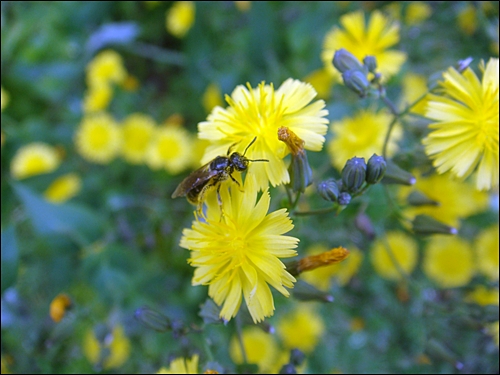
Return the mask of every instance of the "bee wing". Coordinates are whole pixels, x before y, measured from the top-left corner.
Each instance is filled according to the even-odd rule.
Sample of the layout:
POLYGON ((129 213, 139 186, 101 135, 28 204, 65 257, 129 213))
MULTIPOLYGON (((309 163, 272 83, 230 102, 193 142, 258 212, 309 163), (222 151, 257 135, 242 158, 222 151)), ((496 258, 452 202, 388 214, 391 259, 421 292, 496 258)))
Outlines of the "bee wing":
POLYGON ((208 180, 217 175, 218 171, 213 171, 209 169, 210 162, 189 174, 177 187, 173 193, 171 197, 174 198, 185 196, 191 190, 197 187, 202 184, 205 184, 208 180))

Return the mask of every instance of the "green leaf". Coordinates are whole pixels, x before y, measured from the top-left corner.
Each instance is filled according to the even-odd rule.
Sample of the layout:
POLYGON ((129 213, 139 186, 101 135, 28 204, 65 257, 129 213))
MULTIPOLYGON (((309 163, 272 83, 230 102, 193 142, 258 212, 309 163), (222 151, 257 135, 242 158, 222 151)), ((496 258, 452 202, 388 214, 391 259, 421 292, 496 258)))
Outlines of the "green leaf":
POLYGON ((17 276, 19 255, 18 254, 18 249, 15 231, 14 226, 10 226, 1 232, 1 291, 2 293, 16 281, 17 276))

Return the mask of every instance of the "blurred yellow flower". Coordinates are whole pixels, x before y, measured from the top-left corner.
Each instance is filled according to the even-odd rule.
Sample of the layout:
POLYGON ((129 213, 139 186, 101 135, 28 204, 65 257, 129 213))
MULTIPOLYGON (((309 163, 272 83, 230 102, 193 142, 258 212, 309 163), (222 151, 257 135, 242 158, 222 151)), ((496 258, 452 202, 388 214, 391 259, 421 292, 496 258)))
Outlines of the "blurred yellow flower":
POLYGON ((71 300, 69 296, 63 293, 56 295, 56 297, 51 301, 50 305, 49 314, 53 321, 57 323, 60 322, 65 315, 67 310, 72 304, 71 300))
POLYGON ((210 83, 207 87, 202 97, 202 103, 204 108, 207 113, 210 113, 213 109, 213 108, 218 106, 221 107, 225 105, 219 85, 215 83, 210 83))
POLYGON ((442 288, 450 288, 463 286, 468 284, 474 274, 475 269, 473 253, 471 247, 464 239, 454 236, 436 235, 430 238, 426 246, 423 264, 423 270, 427 277, 442 288))
POLYGON ((123 142, 121 151, 125 160, 132 164, 139 164, 145 161, 147 152, 153 137, 155 130, 155 121, 148 115, 140 113, 133 113, 123 120, 122 127, 122 132, 123 142))
POLYGON ((293 237, 283 235, 292 229, 293 225, 284 208, 269 214, 270 196, 267 188, 257 201, 258 189, 255 180, 248 174, 242 190, 230 187, 235 183, 229 180, 221 185, 220 194, 223 204, 223 216, 219 206, 216 192, 212 190, 207 196, 206 202, 207 206, 206 217, 203 221, 197 220, 193 222, 191 229, 184 229, 180 243, 181 247, 191 250, 190 264, 196 268, 192 281, 193 285, 209 285, 208 293, 218 306, 223 305, 220 314, 221 318, 229 320, 237 314, 243 297, 254 322, 259 322, 274 314, 274 301, 271 292, 270 285, 285 296, 290 296, 287 288, 291 288, 296 280, 286 269, 280 258, 288 258, 296 255, 295 249, 299 240, 293 237))
POLYGON ((312 72, 302 79, 305 82, 311 84, 317 93, 317 97, 321 99, 328 99, 331 95, 331 89, 334 82, 334 78, 328 71, 325 67, 321 69, 318 69, 312 72))
POLYGON ((108 163, 116 157, 120 150, 122 143, 122 135, 120 129, 113 118, 109 114, 103 113, 98 113, 84 117, 79 127, 76 131, 74 139, 77 151, 85 158, 92 162, 104 164, 108 163))
POLYGON ((121 57, 117 52, 110 50, 105 50, 98 53, 88 65, 86 69, 87 77, 87 86, 90 87, 94 86, 107 85, 111 83, 121 84, 128 76, 121 57))
POLYGON ((167 368, 162 367, 157 373, 158 374, 199 374, 198 365, 199 359, 199 355, 195 354, 190 358, 177 358, 171 361, 170 366, 167 368))
POLYGON ((102 362, 104 369, 117 368, 124 364, 130 355, 131 347, 129 339, 127 338, 121 325, 116 325, 112 330, 105 338, 102 343, 97 339, 93 329, 88 330, 83 339, 83 352, 86 357, 91 363, 96 364, 102 362))
POLYGON ((340 19, 340 23, 343 27, 334 26, 325 36, 321 57, 327 70, 340 81, 340 73, 333 67, 332 62, 335 51, 342 48, 346 49, 361 61, 368 55, 376 57, 377 63, 377 71, 381 73, 384 79, 385 79, 398 73, 402 65, 406 60, 406 54, 399 51, 388 49, 399 42, 399 28, 398 24, 385 17, 381 12, 377 10, 373 11, 367 25, 365 23, 365 16, 362 10, 343 15, 340 19))
MULTIPOLYGON (((403 77, 402 81, 403 103, 405 107, 409 104, 413 103, 424 94, 428 91, 427 84, 427 79, 425 76, 409 72, 403 77)), ((427 95, 426 97, 422 99, 414 106, 412 108, 410 112, 423 116, 425 116, 428 99, 427 95)))
POLYGON ((429 95, 426 117, 436 121, 428 126, 432 130, 423 141, 426 153, 432 160, 439 173, 450 171, 459 178, 466 179, 477 167, 476 178, 476 187, 480 190, 487 190, 498 187, 499 173, 499 59, 491 58, 485 67, 481 83, 472 70, 468 68, 461 74, 452 67, 444 75, 444 81, 440 83, 443 87, 445 95, 429 95))
POLYGON ((16 179, 22 179, 36 175, 50 173, 59 167, 61 160, 56 148, 44 143, 38 142, 35 143, 31 143, 20 148, 14 156, 11 162, 11 175, 16 179))
POLYGON ((153 169, 165 168, 169 173, 174 174, 180 173, 190 165, 192 153, 192 142, 189 133, 183 128, 179 126, 170 125, 156 128, 155 132, 152 137, 152 141, 147 151, 146 158, 146 163, 153 169))
MULTIPOLYGON (((332 164, 341 172, 347 160, 353 157, 364 157, 366 161, 375 153, 381 154, 388 127, 391 121, 391 115, 384 111, 375 112, 372 110, 361 110, 353 117, 347 117, 339 121, 335 121, 331 123, 330 128, 333 134, 332 140, 328 143, 327 148, 331 158, 332 164)), ((401 127, 396 126, 392 131, 392 135, 387 148, 388 155, 391 156, 397 149, 397 143, 402 135, 401 127)))
MULTIPOLYGON (((302 273, 300 276, 303 280, 322 290, 328 290, 333 279, 341 285, 346 285, 357 272, 363 259, 363 255, 361 251, 353 246, 349 246, 349 256, 340 263, 330 265, 318 268, 312 271, 302 273)), ((306 255, 316 255, 329 250, 326 246, 320 245, 314 245, 307 249, 306 255)))
POLYGON ((137 77, 136 77, 132 75, 128 74, 124 81, 122 82, 122 86, 124 90, 131 91, 131 92, 136 91, 139 87, 140 83, 137 77))
POLYGON ((476 9, 473 4, 465 3, 465 5, 460 11, 457 16, 457 23, 460 28, 464 33, 468 35, 472 35, 476 31, 478 22, 477 18, 476 9))
POLYGON ((473 291, 468 293, 466 297, 466 301, 476 303, 482 306, 491 305, 499 305, 499 301, 500 297, 498 288, 493 288, 489 289, 482 285, 478 285, 473 291))
MULTIPOLYGON (((268 373, 274 366, 279 351, 274 336, 265 332, 257 326, 245 328, 243 331, 242 336, 243 344, 248 362, 249 363, 258 365, 260 373, 268 373)), ((234 363, 239 364, 243 364, 243 356, 241 352, 240 344, 237 337, 234 335, 230 342, 229 349, 230 356, 234 363)))
POLYGON ((196 169, 200 168, 203 165, 201 161, 206 150, 210 143, 208 140, 203 139, 195 138, 193 142, 193 144, 191 148, 191 166, 196 169))
POLYGON ((418 247, 416 241, 411 237, 401 232, 391 232, 387 234, 387 243, 389 248, 386 247, 386 242, 381 238, 376 240, 371 251, 371 261, 377 273, 386 279, 397 280, 401 279, 403 276, 400 271, 410 275, 417 263, 418 257, 418 247))
POLYGON ((428 19, 432 13, 432 9, 430 5, 425 2, 421 1, 412 1, 407 4, 406 12, 405 21, 407 25, 412 26, 418 25, 428 19))
POLYGON ((499 281, 499 225, 497 224, 482 231, 477 238, 474 245, 476 252, 478 271, 485 275, 493 281, 499 281))
POLYGON ((287 79, 276 91, 273 85, 267 85, 263 82, 253 90, 249 84, 245 87, 241 85, 234 90, 230 97, 226 95, 226 100, 229 104, 228 108, 215 107, 205 122, 201 122, 198 126, 200 139, 209 139, 213 144, 208 147, 203 160, 204 164, 219 155, 225 155, 230 146, 235 145, 233 150, 242 153, 252 140, 257 137, 256 141, 248 150, 246 156, 250 159, 266 159, 270 162, 260 163, 251 163, 249 168, 256 177, 259 189, 264 190, 271 182, 272 186, 288 183, 290 179, 286 164, 283 159, 289 152, 288 146, 278 139, 277 132, 280 127, 287 127, 300 138, 305 141, 305 150, 320 151, 324 142, 328 121, 325 117, 328 113, 323 100, 311 102, 317 94, 311 85, 292 79, 287 79))
POLYGON ((238 10, 242 12, 246 12, 250 10, 251 6, 251 1, 234 1, 235 5, 238 10))
POLYGON ((292 311, 281 317, 276 327, 278 335, 286 348, 289 349, 297 348, 305 353, 310 353, 313 351, 325 330, 325 326, 321 316, 312 306, 302 303, 295 306, 292 311))
POLYGON ((174 3, 166 15, 166 30, 176 37, 180 38, 184 37, 189 30, 193 24, 195 19, 195 6, 194 2, 190 1, 179 1, 174 3))
POLYGON ((491 323, 486 326, 487 333, 492 337, 497 347, 499 347, 499 321, 493 323, 491 323))
POLYGON ((4 87, 0 87, 0 91, 1 97, 0 95, 1 105, 1 112, 6 107, 8 103, 10 98, 8 93, 2 88, 4 87))
POLYGON ((113 92, 111 86, 107 84, 97 84, 92 86, 87 90, 83 99, 83 112, 87 114, 89 113, 96 112, 106 109, 111 101, 113 92))
POLYGON ((75 173, 70 173, 59 177, 50 185, 44 193, 44 197, 49 201, 55 203, 62 203, 70 199, 76 195, 81 189, 82 182, 80 177, 75 173))

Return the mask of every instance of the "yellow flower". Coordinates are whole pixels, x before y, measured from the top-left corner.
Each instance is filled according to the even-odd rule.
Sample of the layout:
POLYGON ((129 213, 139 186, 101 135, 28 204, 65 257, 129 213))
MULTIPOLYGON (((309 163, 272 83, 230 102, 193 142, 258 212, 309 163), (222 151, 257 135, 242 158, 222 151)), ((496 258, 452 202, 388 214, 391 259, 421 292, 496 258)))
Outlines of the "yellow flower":
POLYGON ((387 243, 390 248, 387 248, 386 243, 383 239, 379 239, 375 242, 371 251, 371 259, 374 267, 377 273, 386 279, 397 280, 402 278, 401 270, 406 274, 410 274, 416 265, 418 257, 418 246, 414 239, 401 232, 391 232, 387 234, 387 243))
POLYGON ((430 5, 425 2, 419 1, 413 1, 409 2, 406 10, 406 16, 405 18, 406 24, 412 26, 417 25, 429 18, 432 13, 432 9, 430 5))
POLYGON ((247 176, 242 192, 231 179, 221 185, 220 193, 223 204, 223 216, 217 200, 216 191, 211 191, 207 196, 206 222, 198 220, 194 221, 191 229, 184 229, 180 243, 181 247, 191 250, 190 264, 196 268, 192 281, 193 285, 209 285, 209 295, 219 305, 223 304, 220 314, 221 318, 229 320, 237 314, 243 296, 254 322, 259 322, 274 314, 274 303, 269 284, 288 298, 289 292, 285 287, 292 288, 295 278, 287 272, 285 267, 279 258, 288 258, 296 255, 297 238, 282 235, 292 229, 293 225, 284 208, 269 214, 270 195, 266 189, 260 199, 257 201, 257 185, 251 174, 247 176))
POLYGON ((86 113, 98 112, 107 108, 112 98, 112 90, 109 84, 97 84, 90 87, 87 91, 84 97, 83 102, 83 112, 86 113))
POLYGON ((302 304, 296 306, 292 311, 281 318, 277 325, 277 332, 285 347, 289 349, 297 348, 305 353, 309 353, 313 351, 325 330, 325 326, 322 317, 309 305, 302 304))
POLYGON ((50 307, 50 316, 54 322, 59 323, 65 315, 67 310, 73 304, 69 296, 63 293, 56 296, 51 302, 50 307))
MULTIPOLYGON (((278 347, 274 338, 271 334, 263 332, 260 327, 248 327, 243 330, 242 337, 243 343, 247 357, 248 363, 259 365, 259 372, 266 373, 272 368, 274 368, 274 363, 278 354, 278 347)), ((243 358, 240 345, 237 337, 234 335, 230 342, 229 351, 232 360, 237 364, 243 364, 243 358)))
MULTIPOLYGON (((353 157, 364 157, 366 161, 375 153, 381 154, 388 127, 391 121, 391 117, 386 111, 375 112, 372 110, 361 110, 358 114, 351 118, 345 118, 340 121, 332 122, 330 127, 334 135, 333 139, 328 143, 327 147, 331 158, 332 163, 340 172, 347 160, 353 157)), ((402 137, 402 131, 400 127, 395 127, 388 145, 388 156, 392 155, 397 149, 397 141, 402 137)))
POLYGON ((499 321, 493 323, 491 323, 486 326, 487 332, 493 339, 497 347, 499 346, 499 321))
POLYGON ((119 153, 122 141, 120 129, 111 116, 105 113, 99 113, 84 117, 80 125, 75 134, 75 142, 77 150, 84 158, 97 163, 105 164, 110 162, 119 153))
POLYGON ((198 374, 198 368, 199 356, 196 354, 189 359, 187 358, 177 358, 171 361, 169 368, 161 368, 156 374, 198 374))
POLYGON ((466 35, 471 35, 474 33, 477 28, 478 21, 477 18, 476 9, 474 5, 470 4, 466 4, 464 8, 461 9, 457 16, 457 21, 458 25, 466 35))
POLYGON ((192 143, 189 133, 182 127, 170 125, 162 127, 156 129, 146 155, 146 163, 153 169, 165 168, 169 173, 176 174, 181 172, 189 166, 191 162, 192 150, 191 151, 192 143))
POLYGON ((120 84, 123 83, 127 76, 127 73, 121 57, 117 52, 110 50, 105 50, 96 55, 86 68, 87 76, 87 83, 88 87, 104 85, 112 83, 120 84))
POLYGON ((166 15, 166 30, 176 37, 180 38, 184 37, 191 27, 194 22, 195 18, 195 4, 191 1, 179 1, 174 3, 166 15))
POLYGON ((312 72, 303 79, 303 81, 309 83, 313 86, 317 93, 318 98, 324 99, 328 99, 331 95, 331 89, 334 82, 333 76, 324 68, 318 69, 312 72))
POLYGON ((96 364, 102 360, 102 364, 105 369, 117 368, 124 364, 130 355, 131 347, 129 339, 127 338, 121 325, 117 325, 113 329, 105 338, 102 343, 97 339, 93 330, 91 329, 85 334, 83 342, 83 352, 86 357, 91 363, 96 364))
POLYGON ((450 288, 463 286, 468 284, 474 273, 474 262, 472 249, 466 241, 456 236, 452 236, 436 235, 431 238, 426 247, 423 268, 425 274, 440 287, 445 288, 450 288))
POLYGON ((62 203, 70 199, 76 195, 81 189, 82 184, 81 179, 77 174, 73 173, 69 173, 58 178, 48 187, 44 194, 45 198, 49 201, 56 203, 62 203))
POLYGON ((477 257, 477 264, 479 272, 485 275, 494 281, 498 281, 499 277, 499 225, 495 225, 488 228, 479 234, 475 242, 475 246, 477 257))
POLYGON ((60 164, 60 157, 54 147, 44 143, 36 142, 24 146, 19 149, 14 156, 11 162, 11 173, 14 179, 22 179, 36 175, 49 173, 57 169, 60 164))
POLYGON ((1 112, 6 107, 9 101, 9 95, 1 86, 0 94, 1 94, 0 98, 1 102, 0 101, 1 107, 1 112))
POLYGON ((246 12, 250 10, 251 6, 251 1, 234 1, 235 5, 238 10, 242 12, 246 12))
POLYGON ((256 177, 259 189, 264 190, 270 183, 274 186, 290 182, 290 178, 283 158, 287 155, 288 151, 286 144, 278 140, 277 132, 280 127, 287 127, 300 138, 305 141, 305 150, 320 151, 324 142, 324 135, 327 130, 327 119, 323 117, 329 113, 324 109, 325 103, 321 100, 310 103, 317 94, 311 85, 292 79, 287 79, 276 91, 272 85, 267 85, 263 82, 254 90, 248 83, 247 88, 241 85, 234 90, 230 97, 226 95, 226 100, 229 105, 226 109, 217 106, 208 117, 206 121, 199 124, 199 138, 210 140, 213 144, 207 148, 203 162, 207 162, 219 155, 225 155, 229 147, 236 144, 233 151, 243 152, 253 139, 257 137, 256 141, 248 150, 246 156, 250 159, 268 159, 268 163, 253 163, 248 167, 256 177))
POLYGON ((499 305, 499 288, 489 289, 482 285, 479 285, 471 292, 467 294, 466 301, 470 302, 474 302, 482 306, 491 305, 499 305))
POLYGON ((417 215, 423 214, 428 215, 448 225, 458 228, 460 219, 465 218, 473 214, 478 213, 486 209, 488 205, 488 196, 486 192, 477 191, 473 186, 466 182, 462 182, 451 179, 449 174, 442 175, 434 174, 424 177, 417 170, 412 173, 416 178, 416 183, 411 187, 404 187, 400 188, 400 197, 407 197, 414 188, 417 191, 421 192, 431 199, 439 203, 438 205, 427 205, 415 207, 411 206, 405 209, 405 213, 411 220, 417 215))
MULTIPOLYGON (((412 103, 428 91, 427 84, 427 79, 425 76, 412 73, 407 73, 403 78, 402 82, 403 98, 405 106, 412 103)), ((419 115, 424 116, 426 111, 427 102, 429 101, 427 96, 420 100, 416 105, 412 107, 411 112, 419 115)))
POLYGON ((134 76, 129 74, 122 83, 122 85, 123 89, 128 91, 132 92, 136 91, 139 87, 140 83, 137 77, 134 76))
POLYGON ((365 25, 365 17, 363 11, 358 11, 346 14, 340 18, 340 22, 344 29, 335 26, 326 34, 324 41, 323 50, 321 57, 328 71, 340 80, 340 75, 332 65, 333 56, 336 50, 343 48, 350 52, 361 61, 368 55, 376 57, 377 63, 377 69, 385 79, 399 72, 400 68, 406 59, 406 54, 402 52, 388 49, 398 43, 399 39, 399 26, 384 16, 381 11, 373 11, 367 25, 365 25))
POLYGON ((155 122, 150 116, 139 113, 135 113, 130 115, 123 121, 122 128, 123 143, 122 148, 122 155, 129 163, 138 164, 143 163, 155 130, 155 122))
POLYGON ((209 145, 209 141, 202 139, 197 138, 193 140, 193 144, 191 148, 191 166, 196 169, 201 168, 199 167, 203 165, 201 162, 202 159, 206 149, 209 145))
MULTIPOLYGON (((346 285, 357 272, 363 259, 363 255, 361 251, 355 247, 349 246, 349 256, 344 260, 341 263, 320 267, 310 272, 303 272, 300 276, 303 280, 313 285, 322 290, 328 290, 332 279, 336 280, 341 285, 346 285)), ((316 245, 311 247, 307 251, 307 255, 316 255, 328 251, 328 247, 321 245, 316 245)))
POLYGON ((480 191, 498 187, 499 148, 499 60, 491 58, 485 67, 481 83, 472 70, 468 67, 462 75, 452 67, 444 75, 445 81, 441 83, 446 95, 429 95, 429 101, 426 116, 431 119, 437 121, 428 126, 433 130, 423 141, 427 155, 431 158, 439 173, 443 173, 450 170, 456 176, 463 179, 469 176, 477 167, 476 178, 476 186, 480 191))
POLYGON ((210 83, 207 87, 202 97, 202 103, 204 108, 207 113, 211 112, 213 108, 218 106, 221 107, 224 105, 224 102, 220 88, 216 83, 210 83))

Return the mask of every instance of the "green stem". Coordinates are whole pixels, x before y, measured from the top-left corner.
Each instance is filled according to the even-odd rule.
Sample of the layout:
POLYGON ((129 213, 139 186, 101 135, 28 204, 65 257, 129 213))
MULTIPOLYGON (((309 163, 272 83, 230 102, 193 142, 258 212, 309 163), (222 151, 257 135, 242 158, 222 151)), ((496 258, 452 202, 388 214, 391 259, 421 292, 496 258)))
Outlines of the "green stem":
POLYGON ((240 317, 238 313, 235 318, 235 323, 237 336, 241 351, 243 360, 244 364, 248 364, 248 360, 243 340, 242 333, 242 323, 240 317))
POLYGON ((297 211, 293 212, 293 215, 296 216, 306 216, 317 215, 327 213, 334 211, 339 208, 338 204, 327 208, 304 211, 297 211))

